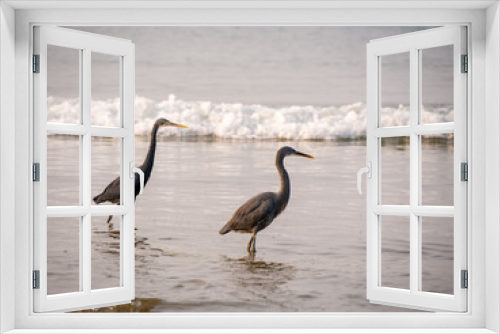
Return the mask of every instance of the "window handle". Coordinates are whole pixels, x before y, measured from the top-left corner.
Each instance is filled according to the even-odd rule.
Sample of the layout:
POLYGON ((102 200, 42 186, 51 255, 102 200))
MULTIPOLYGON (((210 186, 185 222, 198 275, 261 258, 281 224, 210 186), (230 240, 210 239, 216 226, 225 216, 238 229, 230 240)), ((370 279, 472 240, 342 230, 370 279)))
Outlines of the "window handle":
POLYGON ((368 179, 371 179, 372 174, 371 171, 371 163, 369 160, 367 163, 367 167, 364 167, 360 169, 357 173, 357 188, 360 195, 362 195, 361 185, 362 181, 362 176, 365 172, 367 175, 368 179))
POLYGON ((139 174, 140 186, 139 196, 140 195, 142 195, 144 188, 144 172, 139 168, 134 166, 134 162, 130 162, 130 178, 131 178, 135 180, 135 173, 139 174))

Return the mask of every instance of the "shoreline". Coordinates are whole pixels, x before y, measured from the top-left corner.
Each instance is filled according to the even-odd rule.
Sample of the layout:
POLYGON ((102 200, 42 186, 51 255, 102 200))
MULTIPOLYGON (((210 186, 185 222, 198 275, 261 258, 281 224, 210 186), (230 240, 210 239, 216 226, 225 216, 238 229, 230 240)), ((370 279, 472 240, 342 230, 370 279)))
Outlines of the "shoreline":
MULTIPOLYGON (((267 142, 307 142, 330 143, 345 145, 366 146, 366 136, 351 138, 319 139, 267 138, 226 138, 213 135, 173 135, 167 136, 159 134, 157 138, 158 142, 178 142, 229 143, 267 142)), ((422 142, 428 144, 445 145, 453 144, 454 138, 453 134, 446 134, 448 135, 434 136, 426 136, 422 138, 422 142)), ((403 143, 409 143, 409 138, 401 137, 394 137, 384 141, 383 146, 399 145, 403 143)), ((48 137, 53 138, 70 139, 76 139, 74 135, 56 134, 48 134, 48 137)), ((150 136, 140 135, 135 136, 136 141, 142 142, 146 142, 150 140, 150 136)), ((108 137, 93 137, 97 139, 105 141, 109 139, 108 137)))

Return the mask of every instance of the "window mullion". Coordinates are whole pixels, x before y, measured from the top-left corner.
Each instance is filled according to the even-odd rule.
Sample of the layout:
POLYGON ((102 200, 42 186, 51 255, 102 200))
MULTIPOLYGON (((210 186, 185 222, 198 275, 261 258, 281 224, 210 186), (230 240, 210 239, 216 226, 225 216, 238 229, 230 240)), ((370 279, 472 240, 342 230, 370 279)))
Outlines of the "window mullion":
MULTIPOLYGON (((422 54, 422 50, 415 50, 416 62, 417 70, 416 75, 417 75, 416 79, 417 99, 415 109, 415 116, 413 117, 414 127, 412 128, 417 138, 418 148, 418 160, 416 165, 417 171, 417 204, 414 208, 417 210, 421 209, 422 203, 422 145, 422 133, 426 131, 416 132, 422 128, 431 128, 431 126, 428 127, 422 126, 421 122, 422 116, 422 108, 423 104, 422 97, 422 54)), ((417 245, 418 266, 417 270, 418 286, 418 291, 422 291, 422 223, 422 216, 420 213, 416 218, 418 226, 417 236, 418 240, 417 245)), ((446 125, 436 126, 442 130, 446 125)), ((413 214, 417 214, 418 211, 413 211, 413 214)))
POLYGON ((121 216, 121 229, 120 242, 122 251, 120 255, 121 269, 120 281, 121 285, 130 291, 129 297, 133 299, 135 295, 135 277, 134 273, 135 257, 135 245, 134 227, 135 223, 134 219, 135 213, 134 200, 135 178, 129 176, 130 163, 135 162, 134 139, 134 101, 135 89, 134 82, 135 73, 134 68, 135 58, 134 54, 135 50, 133 46, 131 52, 127 55, 121 58, 120 82, 121 108, 121 125, 127 134, 121 141, 121 152, 122 166, 121 170, 122 180, 122 195, 121 204, 124 205, 128 213, 121 216))
MULTIPOLYGON (((82 55, 81 78, 81 114, 82 124, 87 130, 90 126, 90 115, 91 93, 91 51, 88 49, 84 49, 82 55)), ((81 204, 85 207, 90 207, 91 203, 91 133, 88 131, 82 136, 81 151, 81 157, 80 161, 81 167, 81 181, 80 188, 82 193, 81 204)))
MULTIPOLYGON (((81 137, 81 157, 80 161, 81 167, 81 183, 80 187, 82 194, 81 203, 84 208, 88 208, 87 212, 82 218, 82 223, 80 239, 81 260, 80 263, 80 275, 82 283, 82 291, 90 294, 91 288, 91 217, 90 211, 91 201, 91 134, 88 132, 81 137)), ((81 117, 83 126, 89 129, 90 125, 91 88, 91 51, 85 48, 82 53, 81 80, 81 117)))
POLYGON ((82 233, 80 237, 80 250, 82 251, 81 258, 82 260, 80 266, 80 275, 82 283, 82 291, 90 294, 91 288, 91 217, 90 213, 89 213, 82 217, 82 227, 81 229, 82 233))
MULTIPOLYGON (((420 204, 419 198, 420 178, 420 173, 419 168, 420 158, 419 154, 420 148, 420 137, 413 131, 418 124, 419 106, 419 57, 417 49, 413 48, 410 51, 410 126, 411 130, 410 137, 410 207, 414 208, 420 204)), ((419 217, 411 210, 410 217, 410 290, 413 294, 419 290, 420 260, 419 250, 420 246, 419 223, 419 217)))

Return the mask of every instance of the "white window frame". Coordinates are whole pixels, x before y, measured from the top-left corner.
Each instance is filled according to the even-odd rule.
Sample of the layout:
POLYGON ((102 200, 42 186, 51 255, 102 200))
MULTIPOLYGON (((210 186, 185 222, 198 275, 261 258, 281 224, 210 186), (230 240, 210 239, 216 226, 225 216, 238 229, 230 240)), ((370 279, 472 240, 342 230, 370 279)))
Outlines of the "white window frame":
POLYGON ((178 332, 176 328, 191 328, 193 332, 249 332, 243 328, 254 328, 254 332, 294 332, 339 333, 348 327, 350 333, 390 332, 395 333, 416 333, 412 328, 419 328, 421 333, 485 333, 500 332, 500 263, 499 259, 500 241, 500 207, 500 137, 499 132, 500 84, 500 14, 497 1, 436 1, 432 2, 406 1, 391 2, 381 1, 310 1, 283 2, 274 0, 267 4, 247 1, 236 1, 231 4, 214 1, 198 2, 148 2, 79 1, 75 4, 45 1, 8 1, 0 4, 0 68, 2 72, 0 79, 0 180, 2 184, 0 192, 0 331, 16 330, 12 333, 35 333, 45 329, 67 333, 82 329, 89 333, 101 333, 114 329, 127 329, 127 333, 143 333, 145 328, 160 329, 164 332, 178 332), (265 25, 289 25, 300 26, 323 25, 402 25, 406 26, 464 24, 469 27, 469 48, 470 62, 468 131, 470 135, 468 145, 470 157, 468 203, 469 236, 469 267, 468 312, 463 314, 445 313, 428 314, 418 313, 326 313, 216 314, 196 313, 174 314, 36 314, 32 313, 31 267, 32 228, 31 195, 32 118, 30 60, 32 40, 31 32, 33 24, 64 25, 123 25, 128 26, 155 25, 176 26, 265 25), (115 9, 120 6, 135 6, 134 9, 115 9), (106 6, 115 10, 101 10, 106 6), (12 146, 12 135, 16 140, 12 146))
POLYGON ((100 306, 130 303, 135 295, 135 229, 135 198, 134 193, 135 175, 132 170, 135 164, 134 100, 135 96, 134 82, 135 46, 131 41, 57 27, 37 26, 34 29, 34 53, 39 55, 39 73, 33 74, 34 93, 33 102, 34 141, 33 145, 34 161, 40 164, 39 181, 33 184, 34 217, 33 221, 34 241, 34 270, 39 270, 39 288, 34 290, 34 312, 66 311, 86 309, 100 306), (47 121, 47 96, 48 72, 47 67, 48 45, 78 50, 80 71, 78 81, 80 85, 80 124, 51 123, 47 121), (79 291, 48 295, 47 264, 47 217, 73 217, 79 219, 79 291), (47 134, 79 135, 79 181, 80 199, 78 205, 70 206, 47 206, 47 134), (91 240, 92 231, 91 220, 93 216, 118 216, 120 221, 120 263, 119 268, 120 286, 103 289, 92 289, 91 259, 92 255, 91 240), (119 61, 120 121, 119 127, 96 126, 91 124, 91 58, 93 53, 112 55, 119 61), (92 205, 91 200, 91 162, 92 138, 99 137, 118 138, 120 142, 120 205, 92 205))

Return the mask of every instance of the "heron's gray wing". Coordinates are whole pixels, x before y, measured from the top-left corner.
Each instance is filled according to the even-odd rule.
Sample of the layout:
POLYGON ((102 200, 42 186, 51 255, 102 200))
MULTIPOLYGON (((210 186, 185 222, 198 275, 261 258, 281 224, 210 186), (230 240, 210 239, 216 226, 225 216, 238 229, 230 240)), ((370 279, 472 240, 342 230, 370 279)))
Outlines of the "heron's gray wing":
POLYGON ((261 223, 266 222, 273 218, 273 215, 276 208, 275 197, 275 193, 262 193, 250 199, 237 210, 230 221, 230 227, 234 230, 250 230, 252 229, 261 223))
POLYGON ((102 202, 108 201, 117 204, 121 203, 120 202, 120 177, 118 177, 110 183, 99 196, 99 200, 102 202))

